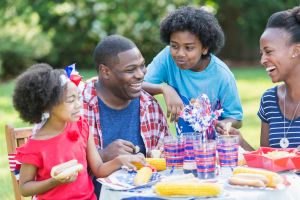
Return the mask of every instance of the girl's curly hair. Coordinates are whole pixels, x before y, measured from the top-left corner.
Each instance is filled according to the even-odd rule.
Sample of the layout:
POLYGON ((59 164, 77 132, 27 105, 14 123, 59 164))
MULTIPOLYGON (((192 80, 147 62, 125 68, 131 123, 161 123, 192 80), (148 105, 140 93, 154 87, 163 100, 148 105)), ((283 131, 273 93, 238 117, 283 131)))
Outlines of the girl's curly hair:
POLYGON ((18 76, 15 87, 13 95, 13 103, 14 107, 19 113, 21 118, 25 121, 32 123, 37 123, 41 122, 41 118, 43 113, 47 111, 50 112, 53 107, 61 102, 63 98, 64 88, 61 86, 60 75, 65 74, 63 70, 54 69, 49 65, 44 63, 40 63, 32 66, 22 74, 18 76))
POLYGON ((216 54, 224 45, 225 40, 223 31, 214 15, 200 8, 186 7, 181 7, 173 12, 172 12, 166 17, 162 21, 160 25, 160 34, 161 40, 167 44, 171 43, 170 42, 170 37, 172 33, 179 31, 188 31, 196 35, 199 39, 203 46, 208 48, 208 53, 206 56, 209 56, 209 53, 213 53, 216 54))

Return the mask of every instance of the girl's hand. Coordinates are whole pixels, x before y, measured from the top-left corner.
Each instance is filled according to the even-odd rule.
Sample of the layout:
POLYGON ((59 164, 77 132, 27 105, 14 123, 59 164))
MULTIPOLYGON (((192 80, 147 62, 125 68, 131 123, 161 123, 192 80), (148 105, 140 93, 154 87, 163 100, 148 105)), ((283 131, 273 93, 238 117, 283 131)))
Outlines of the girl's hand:
POLYGON ((171 117, 170 118, 170 122, 178 121, 179 115, 182 110, 184 107, 183 103, 180 97, 176 91, 170 86, 166 84, 162 86, 162 90, 167 107, 167 118, 171 117))
POLYGON ((76 180, 78 176, 78 172, 73 173, 71 176, 70 176, 59 179, 54 178, 57 179, 55 180, 61 183, 70 183, 76 181, 76 180))
POLYGON ((133 169, 136 170, 136 167, 131 163, 134 162, 141 163, 142 165, 146 165, 146 163, 144 155, 141 153, 137 153, 139 154, 131 155, 133 154, 129 155, 121 155, 116 158, 120 161, 121 166, 125 166, 129 168, 129 169, 133 169))

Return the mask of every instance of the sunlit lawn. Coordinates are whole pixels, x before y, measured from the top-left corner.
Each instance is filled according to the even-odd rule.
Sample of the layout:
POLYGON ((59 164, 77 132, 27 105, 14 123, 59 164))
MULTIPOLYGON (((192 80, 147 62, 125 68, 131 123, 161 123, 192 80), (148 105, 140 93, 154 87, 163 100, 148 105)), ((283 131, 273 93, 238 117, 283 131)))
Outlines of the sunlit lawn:
MULTIPOLYGON (((250 144, 257 148, 259 144, 260 122, 256 115, 259 105, 260 97, 264 91, 272 85, 263 68, 259 67, 246 67, 242 68, 236 68, 232 69, 235 75, 244 111, 244 117, 243 126, 241 130, 244 136, 250 144)), ((0 157, 0 199, 13 199, 13 195, 11 182, 9 172, 5 139, 4 130, 4 126, 7 122, 12 124, 16 127, 29 126, 26 124, 19 119, 17 114, 13 109, 11 100, 14 84, 14 80, 9 82, 0 84, 0 157)), ((94 70, 90 71, 84 71, 82 73, 86 79, 94 75, 94 70)), ((163 108, 165 111, 165 105, 161 95, 157 97, 163 108)), ((174 127, 171 128, 174 132, 174 127)))

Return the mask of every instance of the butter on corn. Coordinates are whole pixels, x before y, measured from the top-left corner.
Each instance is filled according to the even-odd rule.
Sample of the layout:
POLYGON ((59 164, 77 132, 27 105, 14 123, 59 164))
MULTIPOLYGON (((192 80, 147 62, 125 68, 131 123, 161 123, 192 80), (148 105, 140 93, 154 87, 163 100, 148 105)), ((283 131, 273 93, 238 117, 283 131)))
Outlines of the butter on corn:
MULTIPOLYGON (((153 167, 158 171, 161 171, 166 170, 166 162, 165 158, 147 158, 145 159, 148 164, 153 167)), ((144 166, 142 164, 135 162, 131 163, 135 165, 137 169, 140 169, 144 166)))
POLYGON ((134 178, 134 185, 137 186, 138 186, 148 183, 152 175, 152 169, 148 167, 142 167, 137 173, 135 177, 134 178))
POLYGON ((219 184, 215 183, 185 182, 161 182, 157 183, 154 187, 155 192, 159 195, 164 196, 188 196, 203 197, 207 197, 218 196, 221 192, 221 187, 219 184))
POLYGON ((249 168, 245 167, 238 167, 233 170, 233 175, 235 175, 241 173, 259 174, 266 176, 269 182, 268 183, 266 186, 269 187, 275 187, 279 184, 283 182, 282 177, 278 174, 274 172, 260 169, 249 168))

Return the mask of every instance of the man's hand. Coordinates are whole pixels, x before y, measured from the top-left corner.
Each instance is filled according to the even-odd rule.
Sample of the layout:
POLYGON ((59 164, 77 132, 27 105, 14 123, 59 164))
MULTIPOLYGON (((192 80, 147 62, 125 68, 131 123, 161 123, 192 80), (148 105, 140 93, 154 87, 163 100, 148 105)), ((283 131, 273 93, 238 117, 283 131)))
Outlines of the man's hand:
POLYGON ((184 107, 183 103, 181 99, 175 90, 170 86, 166 84, 162 86, 162 90, 167 107, 167 118, 171 117, 170 118, 170 122, 178 121, 179 115, 181 111, 184 107))
POLYGON ((126 155, 133 154, 135 151, 135 146, 130 142, 125 140, 119 139, 114 141, 105 148, 99 151, 101 157, 104 162, 111 160, 120 155, 126 155))

